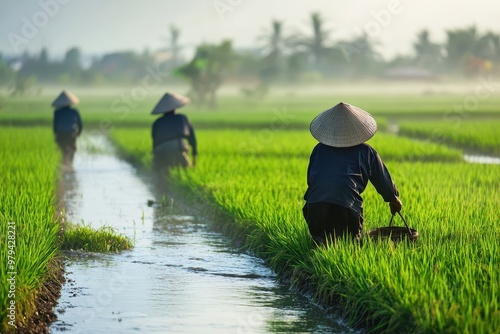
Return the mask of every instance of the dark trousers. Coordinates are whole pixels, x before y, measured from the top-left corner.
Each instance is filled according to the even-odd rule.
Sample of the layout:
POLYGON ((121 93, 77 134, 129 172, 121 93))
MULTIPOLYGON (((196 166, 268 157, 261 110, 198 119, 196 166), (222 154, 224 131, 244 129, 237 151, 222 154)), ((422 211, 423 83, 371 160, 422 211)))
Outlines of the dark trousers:
POLYGON ((311 235, 317 244, 325 244, 327 239, 331 239, 333 240, 347 236, 358 240, 360 239, 363 225, 363 221, 362 217, 359 217, 351 210, 335 204, 327 203, 307 203, 303 208, 303 214, 308 226, 311 235))
POLYGON ((63 155, 63 160, 65 164, 67 164, 71 165, 76 151, 76 137, 77 136, 72 133, 59 133, 61 134, 56 134, 56 142, 58 145, 63 155))
POLYGON ((181 167, 185 168, 190 166, 190 160, 187 154, 188 147, 184 139, 180 138, 175 139, 171 140, 156 145, 153 149, 153 166, 156 171, 163 174, 168 174, 168 169, 174 167, 181 167))
POLYGON ((174 167, 181 167, 185 168, 190 166, 190 160, 186 152, 178 150, 173 150, 171 151, 159 151, 161 152, 155 151, 153 154, 153 166, 155 170, 160 173, 168 173, 168 169, 174 167))

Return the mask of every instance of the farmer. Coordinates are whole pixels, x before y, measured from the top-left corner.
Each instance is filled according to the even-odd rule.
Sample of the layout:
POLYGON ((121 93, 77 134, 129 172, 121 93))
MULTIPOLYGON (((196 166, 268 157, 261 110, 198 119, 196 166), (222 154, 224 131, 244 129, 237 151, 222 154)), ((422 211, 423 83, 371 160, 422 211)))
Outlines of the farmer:
POLYGON ((64 90, 61 93, 52 104, 55 109, 53 123, 53 129, 55 136, 55 140, 63 154, 63 163, 71 167, 76 149, 76 139, 81 134, 82 128, 82 121, 78 110, 71 107, 71 105, 75 105, 79 103, 79 99, 75 95, 68 91, 64 90))
POLYGON ((151 114, 163 114, 163 116, 157 119, 152 126, 153 152, 153 164, 156 171, 163 173, 167 173, 170 167, 181 167, 196 166, 197 144, 194 129, 186 116, 182 114, 178 114, 176 110, 190 103, 189 99, 181 95, 166 93, 158 103, 151 114), (185 140, 186 138, 192 148, 192 165, 187 154, 189 148, 185 140))
POLYGON ((401 210, 402 204, 398 198, 399 194, 386 167, 375 150, 365 142, 375 134, 377 127, 375 120, 369 113, 357 107, 344 103, 340 103, 320 114, 310 123, 310 133, 320 142, 314 148, 311 155, 307 173, 307 181, 308 187, 304 197, 306 203, 302 210, 311 235, 317 244, 325 244, 327 239, 334 239, 346 236, 359 240, 361 236, 363 222, 362 193, 370 180, 377 191, 389 205, 392 215, 401 210))

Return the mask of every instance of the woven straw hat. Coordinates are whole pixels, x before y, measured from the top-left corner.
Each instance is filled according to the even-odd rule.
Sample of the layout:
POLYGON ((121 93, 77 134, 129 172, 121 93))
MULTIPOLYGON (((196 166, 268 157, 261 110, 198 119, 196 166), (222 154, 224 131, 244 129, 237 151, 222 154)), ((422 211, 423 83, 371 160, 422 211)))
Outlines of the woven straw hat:
POLYGON ((350 147, 358 145, 367 141, 374 135, 377 129, 377 125, 375 119, 367 112, 357 107, 342 102, 323 112, 313 119, 310 125, 310 132, 320 143, 334 147, 350 147))
POLYGON ((80 101, 78 97, 69 91, 65 90, 63 90, 60 94, 54 101, 51 106, 58 107, 62 107, 69 106, 73 104, 74 105, 78 104, 80 101))
POLYGON ((177 94, 170 93, 166 93, 160 100, 153 110, 151 114, 160 114, 168 112, 182 107, 190 103, 190 101, 187 97, 177 94))

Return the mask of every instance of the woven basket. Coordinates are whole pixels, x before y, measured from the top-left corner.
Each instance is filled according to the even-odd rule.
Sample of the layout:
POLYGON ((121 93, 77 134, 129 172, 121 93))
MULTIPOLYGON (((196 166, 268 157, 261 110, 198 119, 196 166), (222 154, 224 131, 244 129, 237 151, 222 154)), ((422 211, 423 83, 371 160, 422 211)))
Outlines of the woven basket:
POLYGON ((406 239, 410 241, 415 241, 419 235, 417 230, 409 227, 406 221, 402 215, 398 212, 399 215, 403 221, 405 225, 405 227, 392 226, 394 216, 392 216, 389 225, 390 226, 377 228, 373 229, 368 232, 368 236, 374 240, 381 239, 385 239, 389 238, 393 241, 401 241, 406 239))

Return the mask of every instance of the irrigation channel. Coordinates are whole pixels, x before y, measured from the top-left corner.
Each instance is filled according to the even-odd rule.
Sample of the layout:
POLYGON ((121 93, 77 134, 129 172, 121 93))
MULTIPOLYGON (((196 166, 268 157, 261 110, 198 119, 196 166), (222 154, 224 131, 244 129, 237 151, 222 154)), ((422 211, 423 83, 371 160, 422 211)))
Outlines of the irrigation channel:
POLYGON ((72 171, 64 172, 63 183, 67 221, 90 223, 95 229, 107 224, 135 241, 135 248, 131 251, 110 255, 81 255, 66 262, 66 282, 56 309, 58 319, 50 328, 51 333, 250 333, 353 333, 351 329, 303 296, 278 283, 272 271, 259 259, 234 248, 226 237, 210 228, 206 218, 198 216, 199 210, 183 207, 178 198, 168 205, 148 205, 148 201, 161 202, 164 198, 147 175, 140 175, 130 164, 117 158, 112 146, 104 137, 90 137, 79 149, 72 171))
MULTIPOLYGON (((464 161, 469 163, 482 164, 500 164, 500 157, 481 154, 473 151, 465 150, 463 157, 464 161)), ((395 135, 399 135, 399 126, 396 122, 392 121, 389 125, 388 132, 395 135)), ((410 136, 408 137, 414 140, 424 140, 416 136, 410 136)))

